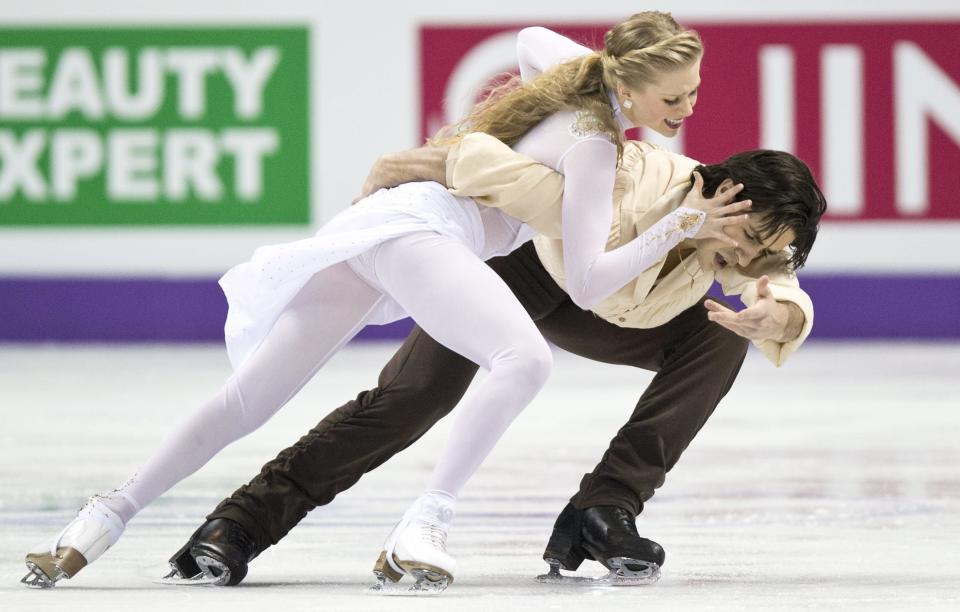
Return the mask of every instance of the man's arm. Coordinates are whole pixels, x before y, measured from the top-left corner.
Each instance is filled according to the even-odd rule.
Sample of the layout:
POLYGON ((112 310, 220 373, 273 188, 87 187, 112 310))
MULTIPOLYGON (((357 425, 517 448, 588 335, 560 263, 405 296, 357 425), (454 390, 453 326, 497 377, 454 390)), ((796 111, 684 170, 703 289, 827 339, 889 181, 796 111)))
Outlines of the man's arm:
POLYGON ((769 278, 763 275, 757 282, 757 299, 754 304, 738 312, 733 311, 712 300, 706 300, 705 305, 710 312, 708 318, 747 339, 760 342, 768 340, 780 343, 787 343, 797 339, 804 327, 805 315, 798 305, 792 302, 781 302, 774 299, 769 290, 769 278))
POLYGON ((712 302, 707 303, 710 319, 751 340, 771 362, 780 367, 805 340, 812 329, 814 314, 813 304, 809 296, 801 289, 797 277, 783 268, 785 253, 775 256, 762 258, 744 269, 734 266, 718 271, 717 278, 727 295, 739 294, 747 308, 735 313, 712 302))
POLYGON ((805 317, 801 309, 794 302, 777 302, 778 306, 787 310, 787 322, 782 326, 783 332, 780 337, 775 340, 782 343, 790 342, 798 338, 803 328, 805 317))
POLYGON ((376 163, 364 188, 364 196, 381 187, 392 186, 403 182, 431 180, 443 185, 455 196, 472 198, 483 207, 507 209, 512 216, 530 225, 535 231, 552 238, 559 238, 561 234, 560 204, 564 190, 564 177, 533 159, 518 153, 494 137, 478 132, 463 135, 449 146, 436 148, 424 147, 382 157, 376 163))
POLYGON ((354 203, 382 188, 394 187, 403 183, 422 181, 433 181, 446 186, 446 162, 448 147, 438 147, 425 146, 415 149, 383 155, 375 161, 364 183, 360 195, 352 202, 354 203))

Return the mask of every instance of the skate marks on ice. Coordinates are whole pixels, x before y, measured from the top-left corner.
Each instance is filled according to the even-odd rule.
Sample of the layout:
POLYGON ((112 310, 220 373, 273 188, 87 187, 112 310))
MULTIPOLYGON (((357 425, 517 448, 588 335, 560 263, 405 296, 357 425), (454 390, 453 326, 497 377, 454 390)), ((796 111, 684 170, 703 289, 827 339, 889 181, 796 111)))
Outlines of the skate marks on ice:
MULTIPOLYGON (((168 570, 165 563, 218 501, 333 408, 370 386, 393 349, 350 348, 268 425, 234 445, 134 520, 118 543, 77 576, 41 593, 18 583, 24 571, 23 553, 62 530, 86 495, 119 483, 176 420, 227 375, 221 348, 120 349, 0 347, 0 407, 22 407, 0 435, 0 569, 0 606, 5 610, 69 608, 71 612, 169 609, 292 610, 448 610, 621 610, 645 605, 667 610, 742 609, 960 610, 960 551, 952 544, 960 539, 960 451, 954 437, 960 426, 960 393, 955 382, 960 366, 960 347, 953 345, 807 346, 779 371, 751 354, 736 385, 643 512, 639 532, 662 543, 668 554, 659 583, 643 588, 576 587, 535 582, 545 569, 541 555, 555 517, 632 409, 645 375, 556 354, 555 375, 544 391, 514 425, 465 491, 448 545, 459 563, 456 580, 440 597, 381 599, 369 596, 370 568, 392 526, 421 488, 445 440, 446 422, 322 510, 312 513, 288 538, 253 561, 247 578, 239 587, 195 589, 153 584, 168 570), (36 470, 36 446, 51 439, 72 458, 51 470, 36 470), (49 382, 49 372, 59 372, 57 384, 49 382)), ((591 561, 575 575, 600 576, 606 569, 591 561)))

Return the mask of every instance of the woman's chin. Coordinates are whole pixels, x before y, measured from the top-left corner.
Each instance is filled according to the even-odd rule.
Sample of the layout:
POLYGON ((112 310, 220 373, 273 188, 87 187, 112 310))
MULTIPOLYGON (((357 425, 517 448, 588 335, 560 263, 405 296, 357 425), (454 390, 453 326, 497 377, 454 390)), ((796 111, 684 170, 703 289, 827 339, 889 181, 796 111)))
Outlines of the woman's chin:
POLYGON ((671 128, 662 123, 657 125, 657 127, 643 126, 648 128, 667 138, 672 138, 677 136, 681 128, 671 128))

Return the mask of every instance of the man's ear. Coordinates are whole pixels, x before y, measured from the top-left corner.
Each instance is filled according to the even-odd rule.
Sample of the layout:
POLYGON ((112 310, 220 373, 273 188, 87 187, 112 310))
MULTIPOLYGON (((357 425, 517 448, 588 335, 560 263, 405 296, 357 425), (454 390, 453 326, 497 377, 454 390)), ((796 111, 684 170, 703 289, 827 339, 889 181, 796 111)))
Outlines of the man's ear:
POLYGON ((729 178, 725 178, 718 187, 716 193, 718 194, 722 193, 731 188, 736 184, 729 178))

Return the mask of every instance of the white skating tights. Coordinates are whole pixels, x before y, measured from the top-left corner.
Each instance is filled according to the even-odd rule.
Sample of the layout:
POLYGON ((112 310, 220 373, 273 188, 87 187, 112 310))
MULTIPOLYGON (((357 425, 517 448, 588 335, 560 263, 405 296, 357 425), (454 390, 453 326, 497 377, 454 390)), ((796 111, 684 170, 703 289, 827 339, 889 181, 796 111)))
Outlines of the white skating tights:
MULTIPOLYGON (((460 241, 433 233, 421 232, 387 241, 354 262, 369 284, 344 262, 317 273, 290 303, 258 349, 230 376, 224 387, 167 436, 160 447, 120 489, 143 508, 175 484, 196 471, 225 446, 260 427, 301 389, 325 362, 361 330, 385 293, 401 305, 428 334, 449 348, 489 370, 489 374, 460 408, 451 435, 426 488, 456 496, 519 412, 531 401, 547 379, 552 362, 550 349, 518 301, 496 274, 460 241)), ((119 496, 108 496, 107 503, 127 521, 138 511, 119 496)))

